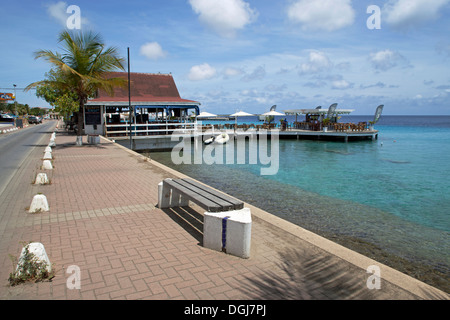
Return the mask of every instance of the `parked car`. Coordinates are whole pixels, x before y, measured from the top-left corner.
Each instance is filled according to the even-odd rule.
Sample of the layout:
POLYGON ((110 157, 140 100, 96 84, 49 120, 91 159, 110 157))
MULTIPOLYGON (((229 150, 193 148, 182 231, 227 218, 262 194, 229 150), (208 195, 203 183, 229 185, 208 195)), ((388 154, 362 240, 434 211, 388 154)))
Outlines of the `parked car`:
POLYGON ((32 123, 37 124, 42 123, 42 120, 37 116, 30 116, 28 117, 28 121, 30 124, 34 124, 32 123))
POLYGON ((14 122, 14 117, 11 116, 7 114, 0 114, 0 121, 3 122, 14 122))

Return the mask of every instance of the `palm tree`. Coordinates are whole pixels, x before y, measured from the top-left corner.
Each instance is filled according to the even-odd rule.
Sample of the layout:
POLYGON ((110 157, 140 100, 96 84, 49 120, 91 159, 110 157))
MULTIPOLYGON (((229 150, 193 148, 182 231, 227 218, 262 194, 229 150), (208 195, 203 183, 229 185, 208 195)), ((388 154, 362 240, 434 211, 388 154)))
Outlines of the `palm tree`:
POLYGON ((60 76, 41 81, 35 82, 27 86, 26 91, 34 87, 46 86, 66 92, 71 92, 76 94, 79 105, 77 139, 77 144, 81 145, 83 130, 84 106, 88 99, 94 96, 97 90, 101 89, 110 95, 114 95, 114 87, 119 86, 126 86, 127 80, 120 78, 105 78, 105 73, 120 70, 125 70, 123 63, 125 59, 118 56, 117 48, 113 47, 106 48, 100 35, 91 32, 85 33, 79 32, 73 34, 67 31, 63 31, 59 36, 58 42, 62 44, 63 54, 53 52, 49 50, 40 50, 34 53, 35 59, 43 58, 52 64, 57 70, 60 76))

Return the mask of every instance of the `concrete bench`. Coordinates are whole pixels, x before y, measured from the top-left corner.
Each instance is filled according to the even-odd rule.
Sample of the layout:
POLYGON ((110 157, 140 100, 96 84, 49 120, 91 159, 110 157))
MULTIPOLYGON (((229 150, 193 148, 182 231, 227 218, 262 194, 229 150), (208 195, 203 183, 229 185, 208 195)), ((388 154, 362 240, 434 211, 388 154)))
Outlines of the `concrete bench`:
POLYGON ((187 178, 185 179, 166 179, 159 183, 158 190, 158 207, 162 209, 167 208, 188 206, 190 200, 207 211, 204 214, 203 239, 203 245, 208 248, 245 258, 249 258, 250 254, 251 230, 251 214, 249 208, 244 208, 244 202, 187 178))
POLYGON ((245 204, 241 201, 203 185, 188 178, 186 179, 165 179, 163 182, 163 190, 173 191, 170 195, 166 193, 164 198, 160 199, 160 208, 164 208, 182 206, 188 206, 187 200, 190 200, 209 212, 218 212, 242 209, 245 204))

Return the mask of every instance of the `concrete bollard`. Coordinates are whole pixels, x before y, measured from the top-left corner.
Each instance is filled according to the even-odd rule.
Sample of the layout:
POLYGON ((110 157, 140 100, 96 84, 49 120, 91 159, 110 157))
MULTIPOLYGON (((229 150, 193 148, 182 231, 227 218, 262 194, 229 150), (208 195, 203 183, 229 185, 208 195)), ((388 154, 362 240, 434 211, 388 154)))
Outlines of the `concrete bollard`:
POLYGON ((51 160, 52 158, 52 154, 49 152, 45 152, 44 155, 43 159, 46 160, 51 160))
POLYGON ((52 164, 50 160, 45 160, 44 159, 42 168, 48 170, 52 170, 53 168, 52 164))
POLYGON ((38 242, 32 242, 27 245, 22 249, 21 254, 18 260, 18 264, 16 270, 17 275, 21 275, 22 270, 26 271, 26 264, 29 264, 30 262, 26 260, 26 251, 33 254, 35 258, 34 262, 45 263, 46 270, 50 273, 52 269, 51 264, 47 255, 43 244, 38 242))
POLYGON ((29 209, 29 213, 33 213, 44 212, 49 211, 49 207, 46 196, 41 194, 38 194, 34 196, 31 204, 29 209))
POLYGON ((50 140, 49 145, 47 146, 51 147, 55 147, 56 145, 55 140, 50 140))
POLYGON ((203 246, 210 249, 218 251, 223 251, 229 254, 244 258, 250 258, 251 228, 252 222, 250 208, 242 208, 244 209, 230 211, 213 213, 211 212, 205 212, 204 217, 203 246))
POLYGON ((88 135, 88 143, 91 144, 96 145, 100 144, 100 139, 99 135, 88 135))
POLYGON ((163 186, 163 182, 160 182, 158 185, 158 208, 162 209, 163 208, 167 208, 169 207, 170 197, 170 190, 168 189, 164 190, 163 186))
POLYGON ((46 147, 44 152, 50 152, 51 154, 52 150, 50 146, 48 146, 46 147))
POLYGON ((49 180, 46 173, 38 173, 35 180, 35 184, 48 184, 49 182, 49 180))

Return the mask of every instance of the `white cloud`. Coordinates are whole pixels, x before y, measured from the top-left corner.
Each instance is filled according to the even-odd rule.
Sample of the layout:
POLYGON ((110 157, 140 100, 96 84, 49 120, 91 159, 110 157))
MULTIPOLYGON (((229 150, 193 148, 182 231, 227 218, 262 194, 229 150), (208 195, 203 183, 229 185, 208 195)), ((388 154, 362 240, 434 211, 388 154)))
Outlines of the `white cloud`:
POLYGON ((304 87, 317 88, 321 88, 326 86, 326 82, 322 80, 316 80, 314 81, 310 81, 306 83, 303 85, 304 87))
POLYGON ((387 50, 379 51, 370 55, 370 60, 374 69, 382 71, 386 71, 390 69, 399 65, 410 66, 406 58, 397 52, 392 51, 388 49, 387 50))
POLYGON ((353 86, 354 85, 345 80, 337 80, 332 82, 332 89, 344 90, 345 89, 352 88, 353 86))
POLYGON ((267 91, 276 92, 283 91, 287 89, 287 85, 285 84, 278 85, 272 84, 270 84, 265 87, 266 92, 267 91))
POLYGON ((157 42, 150 42, 141 46, 140 50, 140 54, 148 58, 148 59, 155 60, 160 58, 164 58, 167 54, 157 42))
POLYGON ((288 9, 288 18, 292 21, 301 24, 304 30, 333 31, 349 26, 354 22, 355 16, 355 12, 351 4, 351 0, 299 0, 292 4, 288 9))
POLYGON ((245 75, 242 79, 242 80, 247 82, 255 80, 262 80, 266 75, 266 71, 264 66, 259 66, 255 68, 252 73, 248 74, 245 75))
MULTIPOLYGON (((69 6, 66 2, 62 1, 58 2, 47 6, 47 13, 53 18, 59 22, 62 26, 66 27, 68 18, 71 16, 71 13, 67 13, 67 9, 69 6)), ((81 24, 87 24, 88 20, 81 14, 81 24)))
POLYGON ((312 73, 316 73, 329 69, 332 65, 331 61, 329 59, 326 55, 325 53, 318 51, 311 51, 308 58, 308 62, 301 65, 300 64, 300 69, 299 73, 301 74, 312 73))
POLYGON ((380 81, 374 84, 366 85, 360 84, 360 88, 362 89, 379 88, 385 88, 386 86, 386 84, 380 81))
POLYGON ((439 11, 450 2, 450 0, 413 0, 415 1, 407 0, 390 0, 383 8, 383 15, 386 22, 391 25, 397 28, 403 29, 412 27, 418 24, 437 19, 439 16, 439 11))
POLYGON ((190 72, 188 76, 189 80, 194 81, 198 81, 205 80, 213 78, 216 74, 216 69, 212 67, 207 63, 202 64, 194 66, 190 69, 190 72))
POLYGON ((254 89, 245 89, 240 92, 242 96, 253 97, 257 97, 261 95, 261 94, 258 90, 254 89))
POLYGON ((257 15, 256 11, 252 9, 248 3, 242 0, 188 0, 195 13, 199 15, 200 21, 213 30, 222 36, 227 37, 234 37, 237 30, 241 30, 256 19, 257 15))
POLYGON ((225 69, 223 73, 224 74, 224 78, 227 79, 230 77, 232 77, 237 76, 242 74, 244 72, 240 69, 231 67, 229 67, 225 69))
POLYGON ((47 11, 49 15, 55 19, 60 23, 65 26, 68 16, 66 12, 68 6, 67 3, 61 1, 59 2, 48 6, 47 11))

